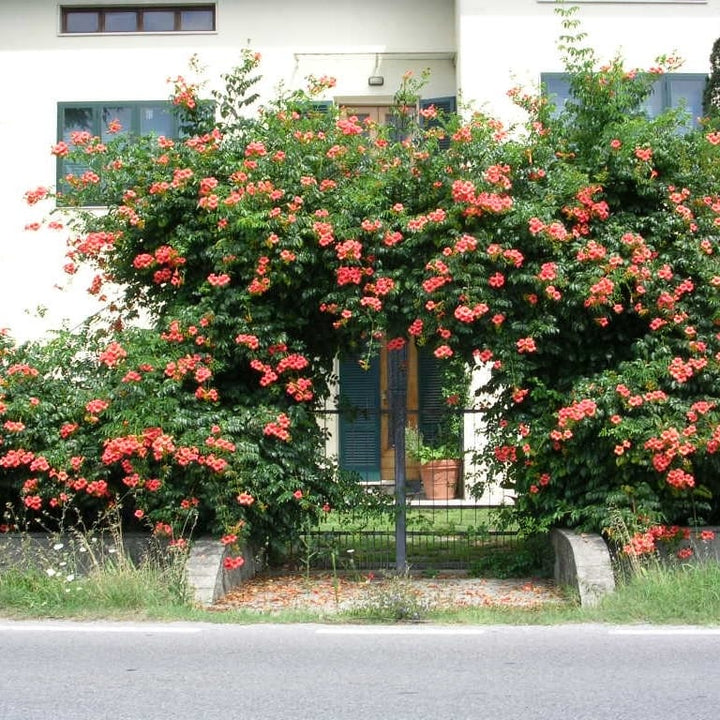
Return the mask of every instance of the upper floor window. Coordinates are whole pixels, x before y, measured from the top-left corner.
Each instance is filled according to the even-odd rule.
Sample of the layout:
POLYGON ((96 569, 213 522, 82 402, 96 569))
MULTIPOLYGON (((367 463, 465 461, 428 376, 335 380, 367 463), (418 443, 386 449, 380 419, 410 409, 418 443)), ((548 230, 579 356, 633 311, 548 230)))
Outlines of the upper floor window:
MULTIPOLYGON (((169 138, 177 138, 180 134, 178 119, 170 103, 166 101, 72 102, 58 104, 58 140, 71 144, 76 136, 98 137, 104 144, 114 136, 126 134, 139 136, 148 135, 165 136, 169 138)), ((79 177, 90 168, 84 163, 71 161, 67 158, 57 158, 57 188, 62 193, 67 187, 72 177, 79 177)), ((103 205, 102 186, 99 186, 96 201, 92 204, 103 205)))
POLYGON ((131 133, 137 135, 153 134, 174 137, 178 135, 177 119, 169 102, 165 101, 127 102, 94 102, 58 103, 58 135, 60 140, 70 141, 73 132, 86 132, 107 141, 113 134, 131 133))
MULTIPOLYGON (((703 94, 707 79, 706 74, 674 73, 670 73, 660 76, 655 80, 651 94, 647 97, 640 108, 651 118, 656 117, 666 110, 683 106, 689 115, 688 126, 697 127, 699 118, 703 116, 703 94)), ((569 77, 563 73, 543 73, 540 78, 544 88, 544 92, 560 110, 571 96, 569 77)))
POLYGON ((61 8, 61 33, 66 34, 123 33, 202 32, 215 30, 215 5, 210 4, 198 5, 184 5, 159 5, 127 6, 123 5, 101 6, 65 6, 61 8))

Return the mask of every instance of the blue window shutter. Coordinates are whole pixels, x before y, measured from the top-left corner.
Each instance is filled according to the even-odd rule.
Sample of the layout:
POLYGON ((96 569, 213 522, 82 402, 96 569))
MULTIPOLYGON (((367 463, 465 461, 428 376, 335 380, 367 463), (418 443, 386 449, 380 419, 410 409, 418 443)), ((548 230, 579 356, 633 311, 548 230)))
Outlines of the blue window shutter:
MULTIPOLYGON (((457 104, 455 96, 445 96, 447 97, 430 98, 420 100, 420 108, 425 109, 434 105, 437 110, 446 115, 455 113, 457 110, 457 104)), ((421 123, 424 127, 430 128, 439 126, 439 121, 430 119, 426 120, 423 119, 421 123)), ((447 137, 439 141, 439 147, 446 150, 450 145, 450 138, 447 137)))
POLYGON ((340 464, 343 469, 358 472, 365 481, 376 481, 380 479, 380 364, 378 358, 373 358, 368 369, 364 370, 360 365, 356 356, 340 361, 340 402, 339 435, 340 464))

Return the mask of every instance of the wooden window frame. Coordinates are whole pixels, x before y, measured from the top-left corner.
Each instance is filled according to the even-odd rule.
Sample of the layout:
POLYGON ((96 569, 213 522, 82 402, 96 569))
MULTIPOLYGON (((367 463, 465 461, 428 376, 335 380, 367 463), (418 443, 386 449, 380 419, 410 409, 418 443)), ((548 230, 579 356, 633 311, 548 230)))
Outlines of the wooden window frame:
POLYGON ((82 5, 60 6, 60 31, 61 35, 91 35, 144 34, 203 33, 216 32, 217 24, 216 5, 212 2, 203 4, 131 5, 82 5), (105 14, 114 12, 135 12, 137 22, 135 30, 119 31, 105 30, 105 14), (144 16, 146 12, 159 11, 174 12, 174 28, 170 30, 144 30, 144 16), (212 13, 212 27, 200 30, 182 28, 182 13, 190 10, 197 10, 208 11, 212 13), (98 29, 93 31, 84 31, 76 32, 68 30, 68 16, 73 13, 96 13, 98 21, 98 29))

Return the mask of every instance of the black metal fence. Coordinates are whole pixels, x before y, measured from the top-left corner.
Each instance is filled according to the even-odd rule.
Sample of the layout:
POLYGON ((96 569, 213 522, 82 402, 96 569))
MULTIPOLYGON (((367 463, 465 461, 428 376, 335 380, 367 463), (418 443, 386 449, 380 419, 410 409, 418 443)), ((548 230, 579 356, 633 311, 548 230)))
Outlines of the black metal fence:
MULTIPOLYGON (((484 570, 518 551, 521 542, 513 529, 500 529, 497 525, 496 509, 488 506, 456 504, 452 505, 438 503, 410 505, 406 508, 405 551, 407 568, 421 571, 458 570, 484 575, 484 570)), ((371 519, 354 517, 350 515, 336 517, 301 537, 291 548, 291 556, 296 566, 315 569, 331 569, 362 572, 377 570, 397 569, 396 531, 392 512, 388 517, 371 519)))
POLYGON ((449 402, 444 376, 435 358, 419 352, 387 352, 360 367, 354 358, 341 364, 338 403, 318 414, 318 422, 326 428, 331 439, 327 448, 339 461, 340 467, 355 474, 362 485, 392 495, 395 511, 389 521, 373 522, 351 517, 340 518, 305 535, 292 552, 305 567, 346 567, 359 570, 400 567, 461 569, 468 570, 487 561, 489 554, 510 553, 518 542, 516 532, 499 524, 491 506, 505 501, 501 492, 477 492, 477 483, 483 479, 481 471, 473 465, 473 449, 482 439, 482 409, 449 402), (454 482, 447 480, 448 490, 431 489, 427 463, 418 450, 423 447, 446 452, 445 459, 455 458, 461 473, 454 482))

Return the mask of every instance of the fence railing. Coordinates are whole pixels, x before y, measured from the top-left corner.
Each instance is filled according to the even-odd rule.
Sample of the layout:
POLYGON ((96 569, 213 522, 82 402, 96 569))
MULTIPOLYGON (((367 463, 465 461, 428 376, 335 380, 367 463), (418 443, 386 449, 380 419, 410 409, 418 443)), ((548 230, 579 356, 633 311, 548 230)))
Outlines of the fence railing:
POLYGON ((464 408, 445 404, 437 386, 433 402, 419 400, 409 409, 407 379, 401 377, 406 368, 402 358, 387 354, 387 393, 366 391, 363 377, 355 378, 354 395, 348 404, 329 407, 318 413, 318 421, 328 432, 327 452, 339 461, 341 467, 356 473, 359 482, 370 488, 379 489, 393 496, 396 510, 394 522, 378 527, 367 525, 359 528, 352 519, 308 532, 292 552, 303 557, 305 567, 329 567, 332 563, 359 569, 400 567, 471 569, 474 564, 483 562, 488 553, 508 550, 517 540, 515 532, 498 526, 497 519, 491 516, 491 508, 509 500, 498 484, 487 483, 481 468, 474 465, 475 449, 485 441, 481 410, 476 407, 464 408), (446 491, 431 488, 427 465, 420 462, 422 456, 412 444, 413 441, 441 445, 459 462, 460 474, 456 481, 446 480, 446 491), (483 493, 473 492, 477 481, 483 481, 483 493))
MULTIPOLYGON (((477 571, 500 553, 512 553, 519 541, 515 530, 498 528, 493 506, 442 504, 436 501, 432 504, 410 505, 407 509, 405 539, 406 564, 412 570, 452 570, 477 571)), ((392 517, 370 520, 347 515, 334 518, 305 534, 291 547, 290 554, 297 566, 316 569, 335 569, 353 571, 397 569, 395 526, 392 517)))

